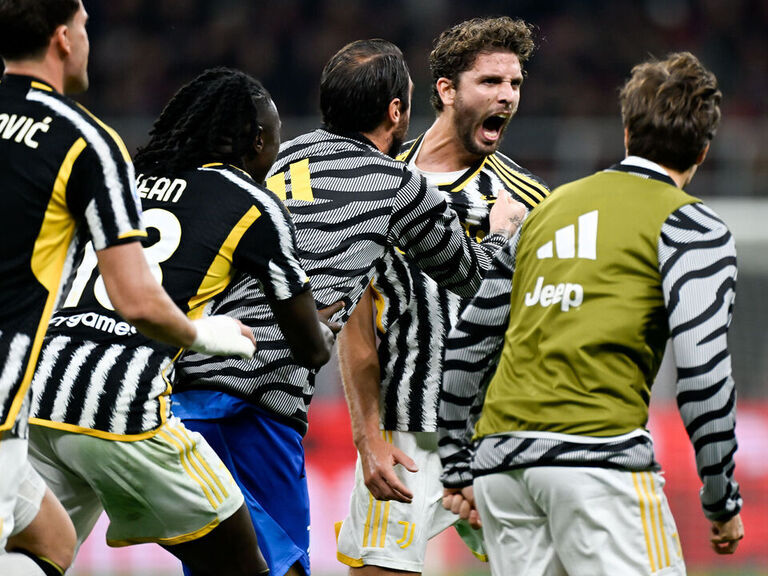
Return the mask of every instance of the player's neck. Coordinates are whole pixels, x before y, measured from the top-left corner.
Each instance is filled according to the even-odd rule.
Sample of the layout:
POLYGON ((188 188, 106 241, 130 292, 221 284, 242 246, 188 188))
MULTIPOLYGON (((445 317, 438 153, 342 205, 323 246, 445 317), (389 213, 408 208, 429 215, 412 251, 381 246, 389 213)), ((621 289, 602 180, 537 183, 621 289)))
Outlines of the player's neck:
POLYGON ((476 162, 479 158, 467 151, 461 142, 452 123, 448 121, 445 114, 441 114, 427 131, 418 154, 415 160, 415 165, 421 170, 438 173, 445 172, 453 172, 466 169, 476 162))
POLYGON ((26 60, 10 61, 6 63, 5 74, 11 74, 31 76, 44 81, 60 93, 63 93, 63 68, 59 65, 47 58, 39 60, 26 60))

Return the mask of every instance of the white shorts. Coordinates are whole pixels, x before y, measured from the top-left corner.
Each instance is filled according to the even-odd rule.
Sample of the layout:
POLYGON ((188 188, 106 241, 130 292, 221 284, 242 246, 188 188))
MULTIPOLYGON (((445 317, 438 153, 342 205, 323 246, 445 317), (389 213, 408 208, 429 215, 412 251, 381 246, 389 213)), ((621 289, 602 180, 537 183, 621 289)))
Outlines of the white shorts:
POLYGON ((399 466, 396 470, 398 476, 414 495, 412 503, 374 500, 364 483, 361 464, 358 457, 355 475, 355 484, 350 500, 350 512, 345 520, 337 524, 337 557, 342 563, 354 567, 372 565, 398 570, 422 572, 427 541, 452 525, 457 525, 457 530, 472 551, 479 559, 485 560, 485 554, 482 544, 482 532, 470 529, 464 522, 457 524, 458 516, 442 508, 443 487, 440 481, 442 468, 437 451, 437 433, 384 431, 384 437, 413 459, 419 468, 418 472, 412 473, 399 466))
POLYGON ((26 475, 27 453, 27 439, 19 437, 10 431, 0 432, 0 551, 5 550, 7 539, 16 532, 15 527, 15 512, 20 488, 26 475))
POLYGON ((187 430, 177 418, 171 418, 156 434, 149 438, 133 441, 116 441, 34 425, 30 427, 30 459, 69 514, 75 526, 79 543, 83 543, 104 509, 110 520, 106 536, 109 546, 122 546, 147 542, 169 545, 182 543, 202 537, 235 512, 244 502, 243 496, 226 467, 200 434, 187 430))
POLYGON ((664 480, 662 474, 651 472, 637 472, 585 467, 531 467, 476 478, 473 485, 477 505, 483 525, 492 574, 498 576, 514 573, 521 576, 684 576, 686 572, 676 527, 663 491, 664 480))

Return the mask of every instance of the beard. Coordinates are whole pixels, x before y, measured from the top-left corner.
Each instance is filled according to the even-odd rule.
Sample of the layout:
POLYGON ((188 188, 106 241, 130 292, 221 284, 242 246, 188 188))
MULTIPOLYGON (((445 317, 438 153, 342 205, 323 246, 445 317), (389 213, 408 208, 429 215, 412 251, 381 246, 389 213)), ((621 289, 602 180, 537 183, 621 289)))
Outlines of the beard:
POLYGON ((495 153, 503 139, 504 133, 506 129, 506 123, 500 129, 499 137, 496 141, 489 143, 485 143, 478 138, 478 128, 482 126, 484 118, 470 107, 465 105, 462 99, 457 97, 455 104, 454 122, 456 133, 462 145, 468 153, 474 156, 481 157, 488 156, 495 153))

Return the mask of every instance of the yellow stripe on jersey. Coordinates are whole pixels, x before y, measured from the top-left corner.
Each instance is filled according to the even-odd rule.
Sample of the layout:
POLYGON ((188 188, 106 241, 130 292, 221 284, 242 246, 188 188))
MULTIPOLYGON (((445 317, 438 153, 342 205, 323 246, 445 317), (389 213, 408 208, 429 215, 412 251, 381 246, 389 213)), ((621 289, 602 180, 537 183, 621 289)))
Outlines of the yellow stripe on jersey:
POLYGON ((135 237, 146 237, 148 236, 147 232, 140 230, 130 230, 130 231, 123 233, 118 236, 118 239, 123 239, 135 237))
POLYGON ((78 107, 82 110, 92 119, 108 133, 115 143, 120 151, 124 161, 129 164, 132 163, 131 157, 123 141, 116 131, 102 121, 83 106, 78 103, 78 107))
POLYGON ((464 189, 468 183, 472 182, 478 173, 482 170, 489 158, 490 157, 486 157, 472 174, 468 176, 462 176, 462 180, 460 184, 451 190, 451 192, 458 192, 464 189))
POLYGON ((75 231, 75 223, 66 204, 66 189, 75 162, 86 146, 84 138, 79 138, 69 149, 59 169, 38 236, 35 242, 29 266, 36 278, 47 291, 48 295, 32 344, 23 379, 9 410, 7 420, 0 425, 0 431, 8 429, 12 427, 31 383, 44 336, 52 313, 69 247, 75 231))
POLYGON ((233 270, 232 261, 234 252, 244 234, 262 214, 255 206, 251 206, 230 232, 210 266, 195 295, 188 302, 189 311, 188 316, 192 318, 200 318, 203 313, 202 305, 211 298, 225 289, 232 279, 233 270))
POLYGON ((292 199, 312 202, 314 199, 310 183, 309 158, 293 163, 289 167, 290 172, 292 199))
POLYGON ((491 156, 489 162, 499 176, 508 186, 516 191, 521 196, 533 206, 544 200, 548 196, 549 191, 539 183, 522 173, 513 171, 494 156, 491 156))
POLYGON ((175 448, 179 454, 181 464, 187 473, 201 488, 206 498, 214 509, 218 507, 216 503, 213 499, 205 484, 204 480, 192 471, 188 462, 188 457, 186 453, 186 447, 183 446, 178 442, 165 430, 159 430, 158 435, 175 448))
POLYGON ((269 177, 266 181, 266 187, 271 191, 283 201, 287 199, 285 180, 285 173, 279 173, 269 177))

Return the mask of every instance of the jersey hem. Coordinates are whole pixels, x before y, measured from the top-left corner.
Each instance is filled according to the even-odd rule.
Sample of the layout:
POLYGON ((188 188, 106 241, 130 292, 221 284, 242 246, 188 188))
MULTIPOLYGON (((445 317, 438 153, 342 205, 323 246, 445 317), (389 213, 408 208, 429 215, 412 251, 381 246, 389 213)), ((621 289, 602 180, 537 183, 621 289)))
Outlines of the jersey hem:
MULTIPOLYGON (((120 434, 88 428, 66 423, 58 422, 34 417, 29 419, 30 424, 37 425, 58 430, 80 434, 84 434, 98 438, 117 441, 127 441, 129 442, 143 440, 155 436, 166 423, 166 419, 162 417, 160 426, 155 429, 137 434, 120 434)), ((154 540, 147 540, 153 543, 154 540)))

